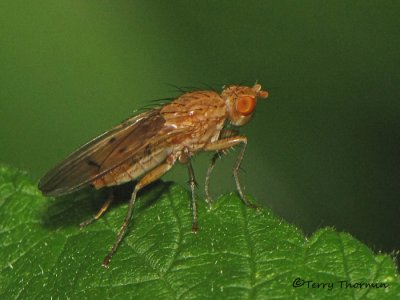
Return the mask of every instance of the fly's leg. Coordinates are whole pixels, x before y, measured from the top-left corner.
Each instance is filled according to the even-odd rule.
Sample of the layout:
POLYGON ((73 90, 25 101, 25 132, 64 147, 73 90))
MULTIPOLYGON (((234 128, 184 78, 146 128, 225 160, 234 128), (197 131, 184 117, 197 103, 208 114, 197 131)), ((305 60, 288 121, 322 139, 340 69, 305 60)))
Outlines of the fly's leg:
MULTIPOLYGON (((223 150, 221 151, 217 151, 213 156, 210 162, 207 172, 205 180, 205 190, 206 202, 208 203, 209 207, 210 209, 211 207, 212 201, 212 197, 210 196, 209 189, 209 185, 211 174, 215 166, 216 162, 220 157, 223 152, 223 150)), ((220 139, 223 140, 234 136, 238 134, 238 130, 232 129, 223 129, 220 135, 220 139)))
POLYGON ((170 155, 164 163, 158 166, 152 170, 143 177, 141 179, 136 185, 131 197, 128 207, 128 211, 123 223, 118 233, 117 238, 110 251, 104 259, 102 265, 107 268, 113 255, 116 251, 124 236, 126 232, 132 215, 133 209, 138 191, 144 187, 160 178, 164 174, 171 169, 175 161, 175 157, 171 156, 170 155))
POLYGON ((92 223, 100 218, 106 211, 109 207, 111 203, 113 200, 113 194, 114 193, 110 192, 105 202, 98 212, 91 218, 85 221, 80 223, 80 225, 79 225, 81 229, 92 223))
POLYGON ((195 188, 197 184, 195 178, 194 171, 191 162, 190 157, 189 157, 187 162, 189 177, 189 182, 191 189, 192 201, 192 230, 193 232, 197 232, 199 227, 198 226, 198 222, 197 209, 195 193, 195 188))
POLYGON ((205 180, 205 190, 206 202, 208 203, 209 207, 211 209, 212 199, 209 193, 209 182, 211 174, 220 155, 219 151, 218 153, 217 151, 213 156, 208 167, 208 168, 205 180))
POLYGON ((243 140, 243 145, 237 158, 233 171, 233 176, 234 176, 238 192, 241 198, 246 205, 253 208, 258 208, 258 206, 252 203, 247 199, 242 190, 238 174, 239 169, 244 156, 245 151, 247 144, 247 138, 245 138, 244 142, 243 140))
POLYGON ((198 223, 197 208, 195 192, 195 188, 197 185, 193 168, 191 163, 190 152, 189 150, 186 146, 179 157, 179 161, 186 164, 188 168, 189 182, 188 182, 190 186, 191 190, 191 194, 192 214, 192 232, 195 232, 194 233, 198 231, 198 223))
POLYGON ((245 196, 242 190, 238 174, 238 171, 240 167, 241 162, 243 158, 247 143, 247 138, 243 136, 235 136, 216 141, 207 145, 204 150, 207 151, 217 151, 224 150, 230 148, 239 144, 244 144, 239 154, 236 162, 233 169, 233 175, 235 179, 237 190, 242 200, 246 205, 250 207, 257 208, 257 206, 251 203, 245 196))

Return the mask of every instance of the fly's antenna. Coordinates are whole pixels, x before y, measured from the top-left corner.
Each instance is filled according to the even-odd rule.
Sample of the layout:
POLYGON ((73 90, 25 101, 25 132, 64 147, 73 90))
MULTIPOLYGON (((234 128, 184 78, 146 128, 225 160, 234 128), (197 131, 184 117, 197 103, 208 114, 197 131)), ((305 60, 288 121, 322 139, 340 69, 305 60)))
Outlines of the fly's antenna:
POLYGON ((267 98, 269 95, 268 91, 264 90, 263 91, 261 85, 257 83, 257 80, 253 87, 253 89, 256 93, 258 97, 263 98, 267 98))

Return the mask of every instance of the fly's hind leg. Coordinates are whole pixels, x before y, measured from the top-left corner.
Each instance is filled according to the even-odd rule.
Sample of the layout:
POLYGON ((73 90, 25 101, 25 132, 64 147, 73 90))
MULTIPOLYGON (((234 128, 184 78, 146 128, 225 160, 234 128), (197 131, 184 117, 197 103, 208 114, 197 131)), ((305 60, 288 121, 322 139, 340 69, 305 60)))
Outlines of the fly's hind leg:
POLYGON ((113 255, 116 251, 124 236, 127 230, 132 214, 134 205, 136 201, 136 197, 139 190, 158 179, 163 175, 170 170, 175 162, 175 158, 171 155, 167 159, 165 162, 153 169, 148 173, 141 178, 141 179, 136 185, 131 197, 128 207, 128 211, 123 223, 118 233, 117 238, 110 251, 104 259, 102 264, 104 267, 108 267, 110 261, 113 255))
POLYGON ((219 152, 215 152, 213 156, 208 167, 206 176, 205 181, 205 185, 204 187, 205 191, 206 201, 209 206, 210 209, 211 207, 212 201, 212 197, 210 196, 209 189, 209 185, 211 174, 215 166, 216 162, 220 156, 220 154, 219 152))
POLYGON ((196 203, 195 188, 197 184, 195 178, 194 172, 190 159, 190 157, 187 163, 189 176, 189 183, 191 188, 192 200, 192 230, 193 232, 197 232, 199 228, 198 225, 197 207, 196 203))
POLYGON ((179 158, 179 161, 186 164, 188 168, 189 182, 188 182, 190 186, 191 190, 191 194, 192 214, 192 230, 195 234, 198 231, 199 227, 198 228, 198 223, 197 206, 196 201, 195 188, 197 185, 193 168, 191 162, 190 154, 189 150, 186 146, 179 158))
POLYGON ((230 148, 239 144, 243 144, 243 147, 241 149, 236 162, 233 169, 233 175, 235 179, 237 190, 243 202, 248 206, 253 208, 257 208, 257 205, 251 203, 245 196, 242 189, 239 178, 238 173, 241 163, 243 159, 247 143, 247 138, 243 136, 235 136, 216 141, 207 145, 204 150, 209 151, 217 151, 224 150, 230 148))
POLYGON ((97 213, 91 218, 85 221, 80 223, 79 225, 81 229, 92 223, 100 218, 106 211, 109 207, 111 203, 113 200, 114 196, 112 191, 110 191, 106 200, 103 205, 97 213))

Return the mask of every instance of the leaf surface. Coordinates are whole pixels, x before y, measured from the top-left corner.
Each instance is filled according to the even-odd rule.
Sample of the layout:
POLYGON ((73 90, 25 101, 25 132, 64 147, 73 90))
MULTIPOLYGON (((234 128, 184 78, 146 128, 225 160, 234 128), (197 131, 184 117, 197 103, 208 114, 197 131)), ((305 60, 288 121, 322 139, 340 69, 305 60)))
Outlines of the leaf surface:
POLYGON ((155 184, 140 194, 129 231, 114 257, 108 269, 101 267, 102 260, 113 243, 126 212, 127 202, 118 202, 97 222, 80 231, 78 224, 88 218, 100 208, 106 194, 88 189, 59 199, 44 198, 26 173, 6 166, 0 166, 0 249, 2 256, 0 263, 0 299, 73 299, 94 298, 127 299, 131 298, 146 299, 322 299, 400 299, 399 277, 392 258, 385 254, 375 254, 366 246, 348 234, 337 232, 331 228, 321 229, 308 238, 298 229, 273 215, 268 209, 255 210, 244 206, 236 194, 227 194, 218 199, 210 211, 199 198, 199 220, 200 230, 196 235, 191 232, 190 198, 187 190, 177 185, 166 183, 155 184), (378 284, 368 288, 362 284, 378 284), (328 282, 334 285, 329 290, 328 282))

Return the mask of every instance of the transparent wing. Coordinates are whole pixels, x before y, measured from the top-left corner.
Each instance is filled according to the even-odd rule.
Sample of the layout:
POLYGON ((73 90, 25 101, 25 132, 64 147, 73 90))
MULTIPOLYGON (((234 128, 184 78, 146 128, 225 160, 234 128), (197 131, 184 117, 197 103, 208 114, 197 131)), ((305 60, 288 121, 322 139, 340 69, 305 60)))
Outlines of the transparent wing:
MULTIPOLYGON (((158 133, 162 132, 161 137, 167 138, 174 129, 164 126, 165 120, 161 114, 159 109, 154 109, 131 118, 121 124, 106 132, 84 145, 48 172, 39 182, 39 189, 46 195, 58 196, 75 191, 84 185, 98 178, 144 150, 146 147, 158 133)), ((160 145, 160 140, 156 142, 160 145)))

